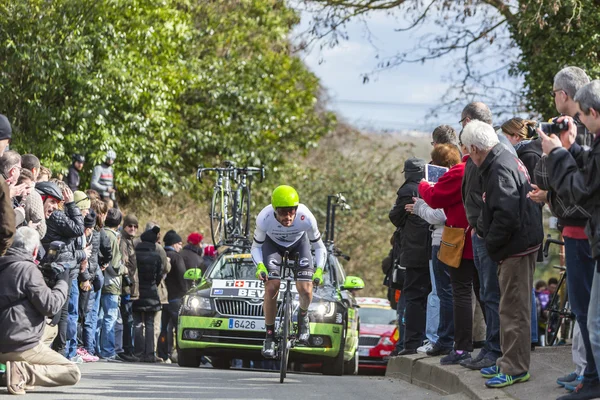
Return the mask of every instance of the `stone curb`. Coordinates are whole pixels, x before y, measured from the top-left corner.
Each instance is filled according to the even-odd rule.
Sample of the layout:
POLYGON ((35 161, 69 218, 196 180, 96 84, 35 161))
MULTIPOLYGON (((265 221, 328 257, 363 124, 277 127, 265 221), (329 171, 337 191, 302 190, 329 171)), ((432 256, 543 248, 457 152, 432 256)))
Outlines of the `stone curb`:
POLYGON ((425 355, 418 354, 406 356, 392 357, 388 362, 386 373, 386 377, 398 378, 407 381, 412 384, 446 395, 451 395, 461 393, 474 400, 515 400, 501 389, 489 389, 485 387, 484 380, 478 371, 469 370, 457 365, 443 366, 439 364, 440 357, 429 357, 425 355))

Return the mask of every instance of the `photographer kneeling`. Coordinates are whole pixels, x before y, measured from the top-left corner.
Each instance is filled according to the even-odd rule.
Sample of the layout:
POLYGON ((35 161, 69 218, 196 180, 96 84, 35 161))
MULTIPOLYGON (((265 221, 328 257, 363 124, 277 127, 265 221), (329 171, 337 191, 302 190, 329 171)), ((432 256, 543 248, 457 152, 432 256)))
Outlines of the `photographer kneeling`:
POLYGON ((56 315, 66 302, 69 285, 69 270, 64 268, 58 277, 55 285, 51 290, 47 285, 41 271, 34 262, 40 245, 39 235, 33 228, 21 227, 16 232, 12 246, 0 260, 0 327, 0 362, 6 363, 6 383, 8 391, 12 394, 25 394, 25 388, 33 385, 48 387, 76 384, 80 378, 80 371, 76 365, 42 343, 42 338, 46 323, 46 316, 56 315))

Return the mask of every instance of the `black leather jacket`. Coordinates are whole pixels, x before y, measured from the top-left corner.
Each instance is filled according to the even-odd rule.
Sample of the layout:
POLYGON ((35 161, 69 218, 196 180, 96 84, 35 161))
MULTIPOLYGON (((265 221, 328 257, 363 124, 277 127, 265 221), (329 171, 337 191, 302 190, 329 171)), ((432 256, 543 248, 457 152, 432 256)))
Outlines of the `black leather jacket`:
POLYGON ((532 189, 526 168, 520 160, 499 143, 490 152, 479 168, 483 184, 483 206, 480 223, 481 233, 485 240, 487 250, 491 259, 498 262, 537 247, 541 244, 544 236, 540 206, 528 198, 528 194, 532 189))
POLYGON ((42 241, 43 248, 47 251, 52 241, 61 241, 66 245, 62 252, 67 255, 68 261, 74 264, 78 264, 86 258, 84 251, 76 248, 76 240, 84 235, 84 219, 79 209, 74 202, 64 204, 64 211, 55 210, 46 221, 47 225, 47 231, 42 241))

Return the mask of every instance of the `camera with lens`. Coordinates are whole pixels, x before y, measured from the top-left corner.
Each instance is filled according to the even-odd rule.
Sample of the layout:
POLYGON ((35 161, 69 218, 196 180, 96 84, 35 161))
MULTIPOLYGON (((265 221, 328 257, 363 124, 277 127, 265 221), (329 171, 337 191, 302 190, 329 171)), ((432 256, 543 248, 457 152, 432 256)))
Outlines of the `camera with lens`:
POLYGON ((568 124, 566 119, 564 119, 560 123, 558 122, 557 121, 559 117, 556 118, 552 119, 552 122, 546 123, 541 123, 540 122, 539 127, 544 133, 548 135, 553 134, 559 134, 560 132, 568 130, 568 124))
POLYGON ((63 251, 66 245, 62 242, 58 241, 51 242, 47 251, 39 266, 47 286, 51 288, 54 287, 57 282, 58 278, 64 271, 70 267, 68 257, 63 251))

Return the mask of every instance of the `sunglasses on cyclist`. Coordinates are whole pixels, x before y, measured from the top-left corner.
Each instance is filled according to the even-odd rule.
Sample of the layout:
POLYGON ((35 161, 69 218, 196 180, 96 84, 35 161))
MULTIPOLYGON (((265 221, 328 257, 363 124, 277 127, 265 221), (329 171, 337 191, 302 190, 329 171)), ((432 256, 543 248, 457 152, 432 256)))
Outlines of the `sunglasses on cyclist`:
POLYGON ((278 216, 283 216, 292 215, 296 214, 297 208, 298 207, 281 207, 276 209, 276 212, 278 216))

